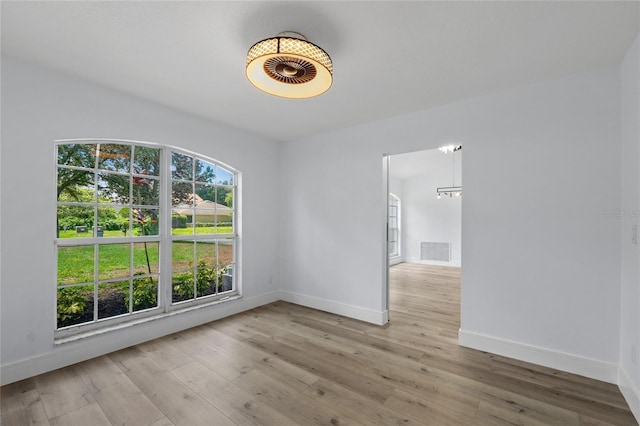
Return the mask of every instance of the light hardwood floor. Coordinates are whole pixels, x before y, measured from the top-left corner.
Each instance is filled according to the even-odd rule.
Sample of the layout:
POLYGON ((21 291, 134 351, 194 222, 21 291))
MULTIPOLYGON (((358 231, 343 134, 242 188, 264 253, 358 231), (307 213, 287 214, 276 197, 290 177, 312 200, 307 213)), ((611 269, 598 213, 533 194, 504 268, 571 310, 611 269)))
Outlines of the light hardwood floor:
POLYGON ((381 327, 286 303, 280 302, 3 387, 2 391, 2 426, 25 425, 231 425, 235 424, 294 425, 490 425, 637 425, 616 386, 457 346, 459 319, 459 269, 409 264, 401 264, 391 269, 391 323, 381 327))

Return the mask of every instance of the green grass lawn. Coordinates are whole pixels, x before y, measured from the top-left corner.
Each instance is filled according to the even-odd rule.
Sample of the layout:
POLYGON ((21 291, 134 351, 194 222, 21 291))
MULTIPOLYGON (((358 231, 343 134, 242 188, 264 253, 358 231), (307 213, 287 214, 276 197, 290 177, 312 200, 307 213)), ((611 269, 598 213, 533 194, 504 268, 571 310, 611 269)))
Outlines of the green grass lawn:
MULTIPOLYGON (((63 247, 58 248, 58 284, 63 285, 94 281, 94 245, 83 246, 63 247)), ((111 244, 98 246, 98 278, 101 280, 121 278, 125 279, 129 278, 130 264, 130 246, 127 242, 123 244, 111 244)), ((159 266, 159 255, 158 242, 148 242, 145 249, 145 243, 134 243, 133 248, 133 274, 148 274, 150 266, 152 274, 157 274, 159 266), (149 258, 149 262, 147 265, 147 253, 149 258)), ((172 243, 172 271, 184 271, 192 267, 194 259, 194 244, 190 242, 183 242, 177 241, 172 243)), ((214 245, 207 242, 198 242, 196 252, 198 261, 204 260, 207 265, 212 266, 216 264, 216 254, 214 245)), ((221 264, 230 263, 232 259, 232 246, 221 246, 218 260, 221 264)))
MULTIPOLYGON (((200 235, 205 234, 216 234, 233 233, 233 226, 220 226, 216 228, 212 226, 210 227, 196 227, 196 234, 200 235)), ((74 230, 61 230, 59 233, 59 238, 88 238, 93 237, 92 232, 78 233, 74 230)), ((193 235, 193 228, 177 228, 172 230, 172 235, 193 235)), ((105 230, 102 236, 106 238, 113 237, 123 237, 124 235, 121 230, 105 230)))

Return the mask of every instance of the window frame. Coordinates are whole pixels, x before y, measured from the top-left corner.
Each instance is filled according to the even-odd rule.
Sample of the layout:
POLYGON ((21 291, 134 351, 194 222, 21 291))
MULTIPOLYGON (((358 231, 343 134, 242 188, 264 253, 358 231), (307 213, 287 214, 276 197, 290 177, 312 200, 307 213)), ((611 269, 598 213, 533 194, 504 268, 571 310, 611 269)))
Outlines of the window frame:
MULTIPOLYGON (((158 197, 158 235, 140 236, 133 236, 134 225, 133 212, 129 213, 129 236, 119 237, 99 237, 97 231, 98 207, 112 207, 117 203, 100 203, 97 192, 92 203, 76 203, 76 205, 92 204, 94 228, 92 237, 60 238, 58 234, 58 215, 59 197, 54 195, 53 205, 54 207, 53 230, 55 267, 54 280, 54 340, 61 341, 73 338, 77 335, 100 333, 113 329, 118 329, 151 320, 241 297, 241 256, 240 229, 241 225, 240 202, 241 173, 237 169, 215 159, 175 146, 149 142, 118 139, 94 138, 56 140, 54 146, 54 182, 58 182, 58 150, 61 145, 76 144, 123 144, 131 147, 140 146, 159 150, 159 179, 160 189, 158 197), (184 237, 173 235, 172 219, 171 152, 176 152, 206 161, 229 172, 233 177, 233 200, 231 217, 233 226, 231 233, 219 234, 194 234, 194 242, 200 240, 229 240, 233 242, 231 251, 233 266, 231 291, 218 292, 216 283, 216 293, 174 303, 172 299, 172 244, 176 237, 184 237), (99 261, 98 254, 102 246, 118 244, 130 244, 129 292, 130 304, 132 304, 133 277, 135 272, 133 265, 134 243, 152 242, 158 244, 158 255, 156 307, 134 311, 132 306, 126 314, 103 318, 98 317, 98 296, 99 286, 108 280, 99 280, 99 261), (94 312, 92 321, 80 323, 58 328, 58 289, 79 285, 94 285, 94 312), (82 284, 59 285, 58 272, 58 252, 61 247, 93 246, 94 253, 93 282, 82 284)), ((94 165, 92 171, 96 177, 103 170, 94 165)), ((120 173, 133 179, 133 164, 127 173, 120 173)), ((135 203, 130 199, 125 206, 133 210, 135 203)), ((98 187, 98 182, 94 182, 95 192, 98 187)), ((88 169, 82 166, 77 169, 88 169)))
POLYGON ((401 257, 401 234, 400 236, 401 228, 401 203, 400 198, 393 193, 389 192, 387 207, 387 219, 388 229, 387 254, 391 260, 391 258, 395 259, 401 257), (394 254, 390 250, 392 230, 395 230, 396 240, 395 239, 396 250, 394 254), (392 224, 391 217, 395 217, 396 226, 392 227, 391 222, 392 224), (391 209, 395 207, 395 216, 391 216, 391 209))

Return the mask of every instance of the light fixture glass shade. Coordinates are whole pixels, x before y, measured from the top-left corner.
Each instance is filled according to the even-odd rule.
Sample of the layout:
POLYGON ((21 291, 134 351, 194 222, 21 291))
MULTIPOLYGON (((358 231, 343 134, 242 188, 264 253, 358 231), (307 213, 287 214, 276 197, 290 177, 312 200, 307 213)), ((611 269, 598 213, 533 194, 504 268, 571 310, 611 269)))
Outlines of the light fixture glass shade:
POLYGON ((325 92, 331 87, 333 68, 331 59, 327 53, 317 46, 305 40, 291 37, 275 37, 258 42, 251 47, 247 55, 246 70, 247 77, 254 86, 267 93, 280 97, 300 99, 317 96, 325 92))

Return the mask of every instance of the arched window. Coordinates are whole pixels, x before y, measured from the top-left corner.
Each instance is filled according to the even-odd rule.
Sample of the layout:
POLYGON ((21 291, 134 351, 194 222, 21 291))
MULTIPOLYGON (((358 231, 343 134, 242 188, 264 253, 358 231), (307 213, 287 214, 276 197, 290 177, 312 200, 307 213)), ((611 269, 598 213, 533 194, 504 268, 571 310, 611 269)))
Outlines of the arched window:
POLYGON ((388 253, 389 257, 396 257, 400 256, 400 199, 395 195, 389 192, 388 203, 388 253))
POLYGON ((97 140, 61 141, 56 145, 57 171, 57 209, 56 232, 57 262, 57 333, 63 335, 112 325, 124 321, 162 314, 191 305, 213 301, 237 294, 236 225, 236 199, 237 171, 210 158, 171 147, 137 142, 97 140))

